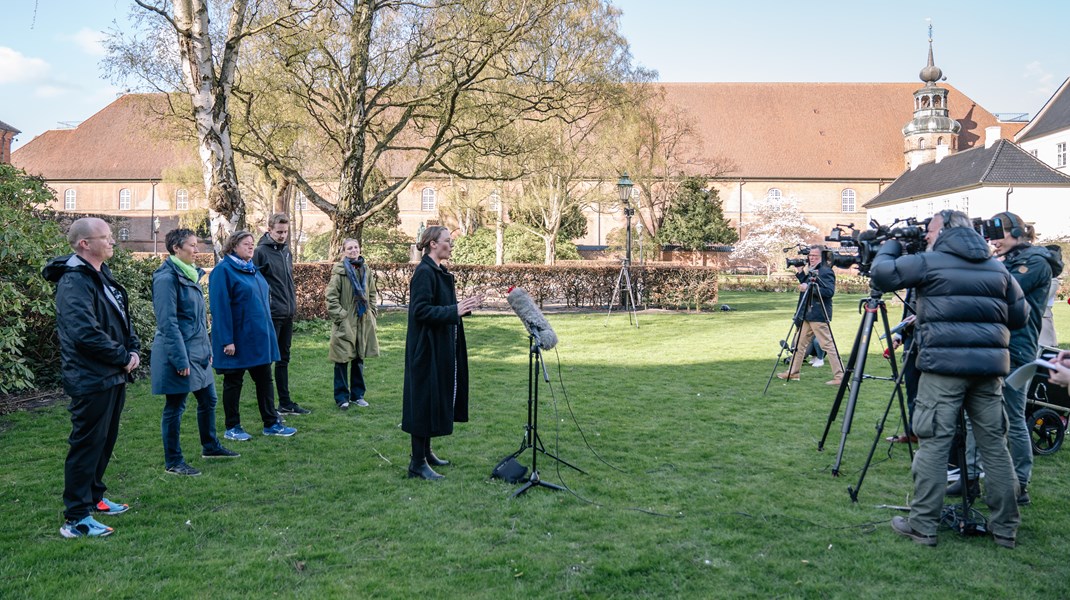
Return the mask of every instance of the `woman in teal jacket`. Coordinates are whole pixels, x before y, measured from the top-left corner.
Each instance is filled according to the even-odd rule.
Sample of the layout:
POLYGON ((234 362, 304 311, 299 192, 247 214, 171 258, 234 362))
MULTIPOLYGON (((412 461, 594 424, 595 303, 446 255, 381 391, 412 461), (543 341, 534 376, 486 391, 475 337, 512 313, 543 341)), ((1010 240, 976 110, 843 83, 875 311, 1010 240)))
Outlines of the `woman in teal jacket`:
POLYGON ((207 327, 207 316, 203 290, 199 283, 205 272, 194 264, 198 245, 197 235, 191 229, 175 229, 166 234, 165 243, 169 256, 153 274, 153 306, 157 327, 154 339, 151 366, 152 393, 166 395, 161 424, 166 473, 181 475, 200 475, 199 471, 185 463, 180 444, 180 428, 188 394, 192 392, 197 401, 197 419, 203 458, 238 457, 238 453, 228 450, 221 445, 216 435, 215 412, 217 401, 214 379, 211 369, 212 353, 207 327))

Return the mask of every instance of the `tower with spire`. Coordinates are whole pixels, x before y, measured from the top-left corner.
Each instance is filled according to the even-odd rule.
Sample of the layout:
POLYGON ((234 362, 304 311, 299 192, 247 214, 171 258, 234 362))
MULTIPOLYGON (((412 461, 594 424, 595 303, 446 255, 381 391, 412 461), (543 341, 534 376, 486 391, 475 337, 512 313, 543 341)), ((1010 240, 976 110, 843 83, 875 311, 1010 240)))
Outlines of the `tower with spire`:
POLYGON ((905 167, 912 170, 923 163, 939 159, 957 150, 958 135, 961 130, 961 124, 949 117, 948 102, 948 90, 936 84, 944 77, 941 69, 934 65, 932 27, 930 23, 928 40, 929 46, 927 65, 920 71, 919 77, 926 85, 914 92, 914 118, 903 127, 905 167))

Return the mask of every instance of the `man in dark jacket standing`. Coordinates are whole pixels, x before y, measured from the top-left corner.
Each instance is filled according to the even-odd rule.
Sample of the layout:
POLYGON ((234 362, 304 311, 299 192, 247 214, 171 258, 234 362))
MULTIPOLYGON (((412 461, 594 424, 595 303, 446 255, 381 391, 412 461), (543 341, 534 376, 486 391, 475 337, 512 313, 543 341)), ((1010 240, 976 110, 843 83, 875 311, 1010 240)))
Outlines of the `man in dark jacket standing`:
MULTIPOLYGON (((1037 359, 1039 333, 1046 308, 1051 279, 1062 273, 1061 254, 1056 254, 1044 247, 1038 247, 1031 244, 1035 236, 1033 227, 1025 224, 1014 213, 1002 212, 991 219, 1001 224, 1004 237, 991 240, 995 255, 1002 260, 1004 265, 1021 288, 1030 310, 1028 323, 1011 331, 1009 347, 1012 371, 1037 359)), ((1033 456, 1030 428, 1026 421, 1026 388, 1003 387, 1004 408, 1009 420, 1007 442, 1020 488, 1018 505, 1028 505, 1031 501, 1027 489, 1032 474, 1033 456)), ((975 478, 967 484, 968 493, 975 495, 979 494, 979 483, 976 478, 982 469, 976 453, 976 444, 971 427, 967 441, 967 456, 968 472, 975 478)), ((948 494, 962 495, 962 480, 948 487, 948 494)))
POLYGON ((874 288, 886 292, 913 287, 917 292, 915 342, 918 346, 917 366, 921 373, 912 430, 919 439, 919 449, 913 461, 914 495, 908 518, 894 517, 891 525, 896 532, 920 544, 934 546, 946 488, 946 460, 957 428, 959 410, 964 407, 970 418, 988 472, 986 502, 991 509, 989 528, 997 544, 1013 549, 1020 520, 1017 501, 1019 489, 1005 441, 1006 425, 1002 404, 1002 377, 1009 373, 1010 355, 1008 348, 1010 331, 1025 324, 1029 311, 1020 288, 1003 265, 990 256, 986 241, 972 229, 971 221, 963 212, 945 210, 931 218, 928 227, 928 252, 900 257, 903 247, 896 239, 885 241, 872 263, 871 278, 874 288))
POLYGON ((837 385, 841 383, 844 369, 836 348, 829 324, 832 316, 832 298, 835 293, 836 278, 833 269, 823 260, 822 253, 824 249, 818 245, 810 248, 808 256, 809 270, 805 273, 800 266, 797 270, 796 276, 799 281, 800 302, 795 317, 796 324, 799 328, 795 349, 788 370, 777 375, 781 379, 798 380, 800 368, 814 337, 827 354, 834 378, 826 383, 830 385, 837 385))
POLYGON ((120 417, 125 401, 125 386, 140 363, 139 354, 140 344, 130 319, 128 297, 124 288, 114 280, 105 261, 112 257, 115 242, 107 223, 97 218, 81 218, 72 223, 67 238, 75 254, 53 258, 41 272, 47 280, 57 284, 56 317, 64 389, 71 399, 68 409, 71 414, 72 430, 68 442, 70 446, 64 469, 65 522, 59 532, 65 537, 99 537, 111 534, 113 529, 96 521, 90 512, 111 515, 124 513, 130 507, 104 499, 106 488, 102 480, 116 443, 120 417))
POLYGON ((274 365, 274 376, 278 398, 278 413, 286 415, 302 415, 310 412, 292 400, 289 389, 288 368, 292 340, 293 322, 296 311, 296 297, 293 273, 293 259, 287 243, 290 224, 288 216, 284 213, 275 213, 270 216, 268 223, 268 232, 263 235, 255 251, 253 261, 269 285, 271 316, 279 346, 280 358, 274 365))

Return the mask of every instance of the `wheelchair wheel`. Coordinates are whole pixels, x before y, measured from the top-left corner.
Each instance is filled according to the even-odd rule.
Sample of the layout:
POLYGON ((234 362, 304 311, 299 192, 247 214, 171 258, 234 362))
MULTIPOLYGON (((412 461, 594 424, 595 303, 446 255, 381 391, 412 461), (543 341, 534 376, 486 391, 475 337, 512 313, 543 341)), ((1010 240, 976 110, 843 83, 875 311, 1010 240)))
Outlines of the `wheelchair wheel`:
POLYGON ((1042 408, 1033 412, 1030 417, 1031 429, 1031 439, 1034 455, 1050 455, 1059 450, 1063 441, 1066 428, 1059 414, 1049 408, 1042 408))

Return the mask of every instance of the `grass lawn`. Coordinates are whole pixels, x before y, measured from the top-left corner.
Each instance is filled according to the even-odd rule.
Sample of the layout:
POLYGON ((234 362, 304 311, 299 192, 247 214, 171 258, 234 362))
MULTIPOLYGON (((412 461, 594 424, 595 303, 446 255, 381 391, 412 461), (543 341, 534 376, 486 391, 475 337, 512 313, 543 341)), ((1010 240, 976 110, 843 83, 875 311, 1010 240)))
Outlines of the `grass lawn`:
MULTIPOLYGON (((472 421, 434 442, 437 455, 453 460, 442 483, 406 479, 409 437, 399 430, 405 329, 404 312, 386 313, 379 322, 383 356, 366 363, 369 408, 340 412, 333 405, 324 323, 305 324, 295 339, 291 378, 296 400, 314 412, 288 419, 300 432, 287 440, 261 437, 250 381, 241 410, 254 440, 226 445, 243 453, 236 461, 201 460, 193 408, 185 415, 182 440, 188 462, 205 472, 195 479, 164 474, 159 425, 162 399, 151 394, 147 380, 131 386, 116 453, 106 477, 111 499, 132 504, 131 512, 102 520, 117 532, 102 540, 65 540, 60 537, 62 472, 70 421, 63 405, 10 415, 0 420, 0 556, 0 598, 463 597, 467 598, 550 597, 932 597, 1060 597, 1070 576, 1067 558, 1070 450, 1037 459, 1017 550, 1000 549, 991 540, 941 531, 937 548, 924 548, 893 534, 887 522, 898 513, 880 505, 906 505, 912 490, 907 448, 881 442, 855 504, 846 489, 856 484, 892 387, 885 381, 864 382, 838 479, 830 473, 840 438, 841 420, 835 421, 824 452, 817 451, 834 395, 829 368, 803 367, 802 382, 777 381, 762 395, 794 308, 795 294, 724 293, 720 299, 738 310, 703 314, 641 312, 639 330, 630 327, 625 313, 549 314, 561 343, 545 357, 552 385, 541 384, 540 434, 549 451, 588 471, 584 476, 540 455, 538 464, 543 480, 567 485, 573 493, 538 488, 511 500, 513 486, 488 478, 495 462, 518 447, 526 418, 527 358, 524 328, 513 314, 481 314, 466 320, 472 378, 472 421)), ((834 331, 845 360, 858 328, 858 295, 836 296, 834 331)), ((1056 306, 1061 340, 1070 341, 1070 306, 1056 306)), ((874 339, 867 372, 877 375, 889 373, 874 339)), ((901 310, 889 300, 890 319, 896 323, 901 310)), ((894 416, 882 435, 898 431, 894 416)), ((531 467, 530 450, 520 461, 531 467)))

